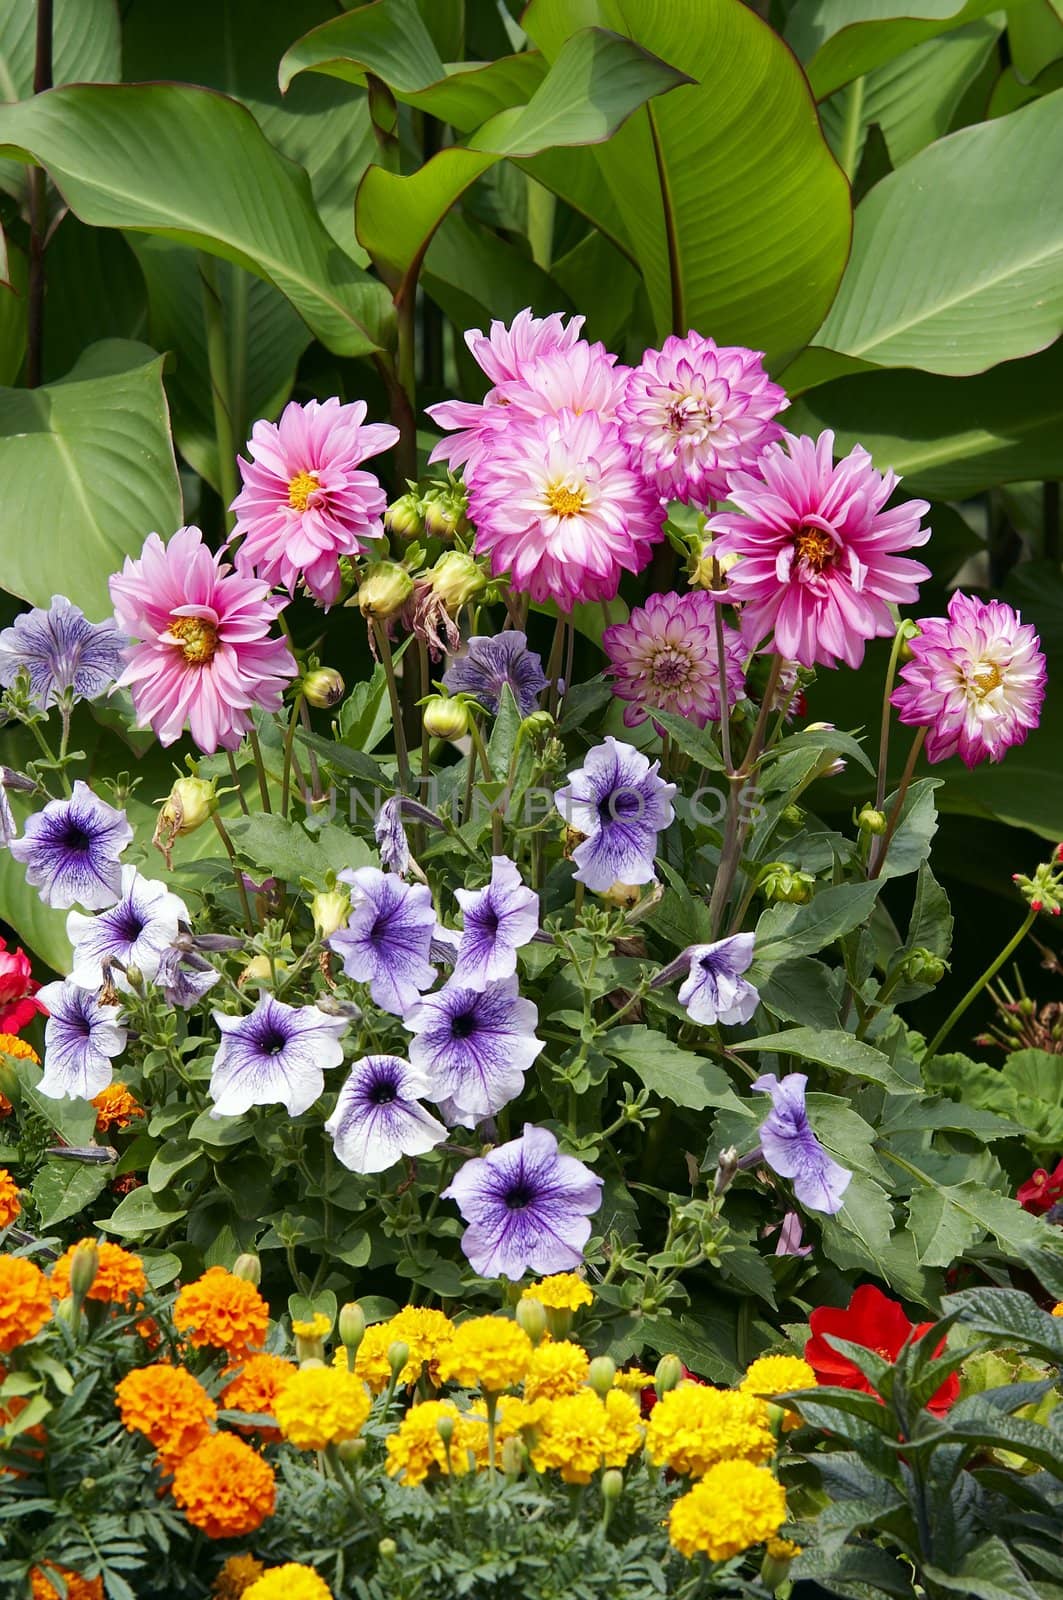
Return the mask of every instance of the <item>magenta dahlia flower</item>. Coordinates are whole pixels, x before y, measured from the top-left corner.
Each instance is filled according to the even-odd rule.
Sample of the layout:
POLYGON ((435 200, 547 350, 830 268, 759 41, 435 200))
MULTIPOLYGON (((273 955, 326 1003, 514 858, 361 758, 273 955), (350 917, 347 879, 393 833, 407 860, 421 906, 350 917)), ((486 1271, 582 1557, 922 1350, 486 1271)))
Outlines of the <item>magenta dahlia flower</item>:
POLYGON ((205 753, 235 748, 251 724, 250 709, 280 710, 284 686, 298 671, 286 640, 268 637, 271 624, 287 602, 269 594, 267 583, 236 573, 206 546, 198 527, 183 527, 164 545, 157 532, 149 535, 138 560, 127 558, 122 571, 109 580, 118 625, 133 641, 124 653, 127 664, 118 684, 130 688, 140 726, 150 725, 163 745, 175 743, 187 723, 197 746, 205 753))
POLYGON ((740 468, 751 468, 766 445, 777 439, 783 430, 772 419, 789 404, 783 389, 769 379, 762 365, 762 354, 742 347, 720 347, 711 339, 692 331, 684 339, 668 336, 660 350, 647 350, 640 365, 629 374, 618 414, 621 437, 630 453, 632 464, 654 483, 664 499, 681 499, 705 508, 710 501, 726 498, 729 475, 740 468))
POLYGON ((949 601, 947 618, 919 619, 920 635, 910 641, 912 657, 900 670, 901 681, 891 698, 903 724, 928 728, 925 749, 928 760, 935 764, 957 753, 969 769, 983 760, 999 761, 1010 746, 1024 742, 1030 730, 1038 725, 1046 684, 1046 664, 1035 629, 1008 605, 954 592, 949 601))
MULTIPOLYGON (((617 696, 628 703, 623 715, 626 726, 637 726, 654 710, 673 711, 701 727, 721 719, 720 675, 715 627, 715 601, 703 590, 686 594, 660 593, 650 595, 644 607, 635 608, 626 622, 608 627, 602 638, 617 696)), ((748 653, 737 631, 723 626, 728 708, 734 705, 744 692, 744 663, 748 653)))
POLYGON ((630 467, 615 427, 593 412, 566 412, 512 424, 492 440, 489 471, 475 477, 469 496, 469 513, 477 528, 476 552, 489 555, 494 575, 509 574, 513 588, 540 603, 553 599, 566 612, 577 602, 614 598, 623 571, 639 572, 648 562, 652 545, 662 537, 664 512, 654 493, 630 467))
POLYGON ((389 424, 365 425, 366 403, 341 404, 335 396, 322 402, 289 403, 277 424, 256 421, 247 447, 252 460, 238 459, 244 487, 230 506, 237 519, 231 539, 244 538, 234 557, 237 569, 293 593, 299 580, 324 607, 336 601, 341 585, 339 558, 360 553, 364 540, 381 537, 386 495, 374 473, 359 470, 364 460, 390 448, 398 439, 398 430, 389 424))
POLYGON ((868 452, 858 445, 836 464, 832 461, 833 433, 827 430, 817 440, 786 434, 760 456, 755 473, 740 471, 731 476, 728 493, 738 512, 711 517, 708 527, 717 536, 712 553, 742 557, 728 571, 728 596, 743 605, 743 634, 762 640, 774 633, 774 651, 808 668, 815 664, 860 666, 867 640, 895 632, 889 605, 913 602, 929 569, 896 553, 925 543, 931 532, 919 524, 929 505, 916 499, 883 510, 898 481, 896 474, 876 472, 868 452))

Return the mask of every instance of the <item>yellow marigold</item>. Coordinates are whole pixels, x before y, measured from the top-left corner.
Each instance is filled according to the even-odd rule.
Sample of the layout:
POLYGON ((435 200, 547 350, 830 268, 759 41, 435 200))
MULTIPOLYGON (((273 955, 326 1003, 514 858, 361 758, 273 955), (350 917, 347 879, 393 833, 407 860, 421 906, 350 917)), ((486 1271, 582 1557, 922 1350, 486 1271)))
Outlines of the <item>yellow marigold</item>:
POLYGON ((269 1317, 268 1306, 255 1285, 220 1266, 212 1266, 198 1279, 181 1289, 174 1306, 174 1323, 179 1331, 188 1333, 193 1347, 212 1347, 224 1350, 234 1359, 239 1359, 251 1349, 262 1345, 267 1333, 269 1317))
MULTIPOLYGON (((399 1376, 399 1385, 408 1386, 417 1382, 426 1367, 433 1386, 439 1387, 438 1356, 454 1335, 454 1325, 444 1313, 434 1309, 406 1306, 386 1322, 368 1326, 357 1350, 355 1372, 375 1394, 382 1392, 392 1379, 387 1350, 396 1342, 406 1343, 409 1353, 408 1359, 399 1376)), ((347 1364, 346 1350, 340 1349, 335 1353, 334 1364, 345 1368, 347 1364)))
POLYGON ((686 1557, 704 1554, 714 1561, 724 1561, 774 1536, 786 1518, 786 1492, 769 1471, 746 1460, 724 1460, 713 1466, 699 1483, 673 1504, 669 1517, 670 1542, 686 1557))
POLYGON ((145 1117, 144 1109, 125 1084, 115 1081, 90 1100, 97 1112, 96 1127, 100 1132, 107 1132, 113 1129, 124 1130, 135 1120, 145 1117))
POLYGON ((653 1386, 655 1375, 636 1367, 616 1371, 614 1382, 614 1387, 624 1392, 631 1394, 640 1392, 644 1388, 653 1386))
POLYGON ((251 1446, 231 1434, 220 1433, 212 1435, 185 1457, 176 1469, 172 1486, 173 1499, 184 1512, 190 1524, 215 1539, 239 1537, 254 1532, 273 1512, 275 1504, 275 1480, 273 1470, 251 1446))
POLYGON ((47 1569, 33 1568, 30 1573, 32 1600, 59 1600, 60 1591, 47 1575, 50 1571, 59 1576, 65 1586, 67 1600, 105 1600, 102 1578, 87 1579, 65 1567, 49 1565, 47 1569))
POLYGON ((556 1399, 576 1392, 586 1381, 589 1369, 589 1357, 581 1347, 569 1341, 543 1342, 534 1350, 524 1382, 524 1399, 531 1401, 539 1398, 556 1399))
MULTIPOLYGON (((148 1286, 143 1264, 139 1257, 106 1240, 94 1240, 90 1238, 79 1241, 80 1245, 95 1245, 98 1255, 98 1269, 87 1298, 92 1301, 128 1306, 131 1300, 138 1307, 148 1286)), ((70 1276, 74 1255, 79 1246, 75 1244, 68 1248, 55 1264, 51 1273, 52 1294, 60 1300, 71 1295, 70 1276)))
POLYGON ((17 1219, 21 1211, 21 1203, 19 1187, 7 1169, 0 1167, 0 1228, 6 1228, 17 1219))
POLYGON ((546 1277, 523 1289, 522 1298, 536 1299, 547 1309, 574 1311, 593 1302, 592 1292, 584 1280, 574 1273, 561 1273, 546 1277))
POLYGON ((248 1553, 242 1553, 228 1558, 212 1584, 212 1594, 216 1600, 240 1600, 253 1583, 265 1572, 264 1564, 248 1553))
POLYGON ((586 1484, 602 1463, 608 1433, 606 1409, 593 1390, 586 1388, 579 1392, 549 1403, 538 1420, 531 1446, 531 1459, 536 1471, 559 1470, 565 1482, 586 1484))
POLYGON ((0 1031, 0 1055, 5 1055, 12 1058, 28 1060, 35 1064, 40 1064, 40 1058, 32 1047, 25 1041, 16 1035, 0 1031))
MULTIPOLYGON (((811 1365, 800 1357, 785 1355, 769 1355, 758 1359, 751 1364, 738 1387, 740 1392, 768 1398, 792 1390, 812 1388, 817 1386, 816 1374, 811 1365)), ((783 1430, 788 1431, 800 1426, 802 1420, 798 1412, 790 1407, 784 1410, 783 1430)))
POLYGON ((31 1260, 3 1254, 0 1258, 0 1352, 7 1352, 33 1338, 51 1317, 52 1297, 48 1279, 31 1260))
POLYGON ((309 1320, 293 1320, 292 1327, 294 1336, 305 1339, 323 1339, 331 1332, 332 1320, 324 1313, 318 1312, 309 1320))
POLYGON ((356 1437, 367 1419, 371 1408, 370 1397, 363 1382, 355 1375, 338 1368, 308 1366, 296 1370, 276 1394, 273 1410, 282 1433, 292 1443, 303 1450, 324 1450, 328 1445, 356 1437))
POLYGON ((1054 1306, 1052 1310, 1051 1315, 1055 1317, 1063 1317, 1063 1300, 1054 1306))
MULTIPOLYGON (((277 1355, 263 1353, 247 1356, 239 1365, 238 1370, 227 1369, 223 1376, 234 1373, 221 1391, 220 1399, 226 1409, 255 1414, 274 1414, 276 1398, 280 1390, 298 1369, 294 1363, 277 1355)), ((267 1427, 259 1427, 248 1430, 258 1432, 262 1439, 277 1439, 280 1431, 267 1427)))
MULTIPOLYGON (((495 1429, 496 1449, 509 1438, 522 1435, 528 1439, 551 1404, 546 1398, 529 1401, 514 1395, 501 1394, 496 1398, 495 1429)), ((481 1399, 474 1399, 464 1417, 466 1428, 463 1438, 464 1446, 472 1452, 477 1467, 486 1468, 489 1461, 489 1454, 486 1424, 486 1403, 481 1399)))
POLYGON ((155 1446, 163 1463, 171 1468, 207 1439, 217 1411, 214 1401, 195 1377, 184 1368, 161 1363, 130 1371, 115 1387, 116 1400, 123 1424, 127 1430, 141 1432, 155 1446))
POLYGON ((489 1392, 498 1392, 521 1382, 529 1368, 534 1348, 529 1337, 516 1323, 500 1317, 482 1316, 457 1325, 449 1342, 440 1353, 438 1365, 441 1379, 455 1381, 467 1387, 479 1387, 489 1392))
POLYGON ((614 1388, 605 1395, 603 1404, 606 1416, 606 1430, 603 1451, 603 1464, 607 1467, 621 1467, 643 1446, 645 1433, 638 1401, 633 1396, 614 1388))
POLYGON ((433 1468, 445 1476, 451 1468, 456 1476, 464 1474, 469 1468, 469 1451, 472 1445, 472 1429, 452 1401, 424 1401, 409 1408, 396 1431, 386 1438, 387 1459, 386 1470, 391 1477, 401 1477, 406 1486, 414 1487, 424 1482, 433 1468), (451 1418, 454 1431, 450 1442, 449 1461, 447 1450, 437 1428, 441 1418, 451 1418))
POLYGON ((682 1475, 701 1476, 717 1463, 739 1458, 752 1463, 764 1462, 773 1454, 775 1446, 766 1403, 752 1395, 695 1384, 682 1384, 659 1399, 649 1417, 646 1442, 650 1457, 656 1465, 666 1465, 682 1475))
POLYGON ((271 1569, 255 1582, 245 1593, 245 1600, 332 1600, 331 1591, 320 1576, 310 1567, 295 1563, 288 1563, 279 1567, 271 1569))
POLYGON ((784 1538, 769 1538, 766 1543, 766 1554, 776 1561, 791 1561, 802 1553, 803 1547, 795 1542, 784 1538))

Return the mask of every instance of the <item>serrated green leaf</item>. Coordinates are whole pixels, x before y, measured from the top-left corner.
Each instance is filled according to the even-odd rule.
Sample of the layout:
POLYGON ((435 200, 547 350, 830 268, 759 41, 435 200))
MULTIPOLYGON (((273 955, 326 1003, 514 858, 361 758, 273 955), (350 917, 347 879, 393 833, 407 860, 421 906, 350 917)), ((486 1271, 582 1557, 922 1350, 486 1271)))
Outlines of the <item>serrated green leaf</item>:
POLYGON ((643 1025, 619 1026, 605 1032, 599 1040, 601 1050, 631 1069, 648 1090, 687 1109, 700 1110, 710 1106, 730 1106, 737 1099, 728 1076, 720 1066, 676 1045, 663 1034, 643 1025))
POLYGON ((841 1030, 826 1030, 809 1027, 799 1027, 735 1043, 730 1048, 741 1053, 756 1052, 786 1054, 829 1067, 848 1076, 880 1084, 890 1094, 910 1094, 914 1086, 900 1075, 883 1052, 841 1030))
POLYGON ((84 1164, 73 1161, 53 1159, 45 1162, 33 1180, 31 1191, 39 1213, 39 1226, 45 1230, 78 1214, 91 1204, 104 1190, 115 1169, 97 1164, 84 1164))
POLYGON ((770 970, 776 963, 801 955, 814 954, 868 920, 882 885, 879 879, 861 884, 844 884, 820 890, 806 905, 781 905, 769 907, 760 917, 756 931, 755 957, 758 969, 770 970))

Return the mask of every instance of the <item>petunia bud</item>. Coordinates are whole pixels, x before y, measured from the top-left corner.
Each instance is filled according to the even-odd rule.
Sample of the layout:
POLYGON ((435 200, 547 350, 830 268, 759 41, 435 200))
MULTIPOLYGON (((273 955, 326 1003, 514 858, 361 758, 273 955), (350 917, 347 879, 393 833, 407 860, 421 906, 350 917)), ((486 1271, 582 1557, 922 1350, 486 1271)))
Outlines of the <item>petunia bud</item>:
POLYGON ((888 819, 882 811, 877 809, 870 804, 865 804, 857 816, 857 825, 863 831, 873 835, 880 835, 885 833, 888 827, 888 819))
POLYGON ((612 1389, 616 1373, 615 1362, 606 1356, 600 1356, 593 1359, 590 1364, 587 1381, 590 1387, 602 1398, 612 1389))
POLYGON ((319 668, 304 675, 299 684, 299 690, 308 703, 315 708, 326 709, 333 707, 343 698, 345 691, 344 681, 339 672, 331 668, 319 668))
POLYGON ((262 1274, 260 1257, 252 1253, 242 1253, 237 1258, 232 1269, 232 1275, 256 1286, 260 1286, 262 1274))
POLYGON ((317 938, 322 941, 346 926, 351 908, 349 895, 344 890, 322 891, 314 895, 310 903, 310 910, 317 938))
POLYGON ((368 565, 356 595, 357 605, 366 619, 386 620, 396 615, 402 608, 413 591, 413 581, 406 569, 397 563, 389 561, 379 561, 368 565))
POLYGON ((459 739, 468 732, 469 723, 467 711, 463 701, 442 695, 437 695, 429 698, 422 708, 423 724, 426 732, 432 737, 453 740, 459 739))
POLYGON ((664 1394, 675 1388, 681 1380, 683 1375, 683 1365, 679 1357, 674 1354, 666 1354, 660 1358, 655 1370, 654 1381, 654 1386, 658 1399, 663 1398, 664 1394))
POLYGON ((100 1255, 98 1245, 95 1240, 81 1242, 76 1246, 71 1259, 69 1282, 75 1303, 79 1308, 92 1288, 99 1269, 100 1255))
POLYGON ((514 1313, 515 1320, 536 1346, 543 1340, 547 1326, 547 1318, 545 1308, 538 1300, 530 1297, 521 1299, 516 1306, 514 1313))
POLYGON ((431 589, 434 594, 451 613, 456 613, 460 608, 485 589, 487 585, 487 577, 475 560, 463 552, 455 550, 443 554, 428 572, 423 575, 421 583, 431 589))
POLYGON ((716 1196, 722 1195, 729 1187, 738 1171, 739 1159, 737 1148, 733 1146, 728 1146, 721 1151, 717 1159, 717 1165, 713 1188, 716 1196))
POLYGON ((390 504, 385 511, 383 522, 385 532, 407 542, 419 536, 425 531, 421 513, 421 498, 415 491, 409 491, 390 504))

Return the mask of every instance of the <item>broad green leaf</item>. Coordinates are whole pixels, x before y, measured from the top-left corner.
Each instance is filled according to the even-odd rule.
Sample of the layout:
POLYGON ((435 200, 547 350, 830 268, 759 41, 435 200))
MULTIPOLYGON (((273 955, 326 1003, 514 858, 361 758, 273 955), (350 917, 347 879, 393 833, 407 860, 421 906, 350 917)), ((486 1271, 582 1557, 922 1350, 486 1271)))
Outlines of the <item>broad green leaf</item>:
POLYGON ((908 1202, 908 1223, 914 1239, 918 1258, 924 1266, 951 1267, 967 1249, 985 1236, 985 1228, 969 1211, 951 1204, 949 1189, 936 1188, 919 1188, 908 1202))
POLYGON ((829 1259, 844 1270, 870 1270, 886 1282, 894 1281, 886 1263, 894 1217, 888 1194, 878 1183, 857 1171, 849 1183, 839 1213, 822 1219, 822 1246, 829 1259))
MULTIPOLYGON (((929 856, 932 841, 938 827, 938 817, 934 792, 941 787, 942 779, 923 778, 912 783, 902 803, 900 817, 878 876, 885 880, 917 871, 929 856)), ((887 814, 891 813, 895 798, 892 794, 887 799, 887 814)))
POLYGON ((947 958, 951 948, 954 921, 947 893, 936 880, 929 866, 925 862, 919 869, 913 906, 905 946, 905 952, 917 948, 927 949, 941 958, 947 958))
POLYGON ((790 1571, 794 1579, 819 1580, 828 1586, 827 1592, 853 1597, 853 1600, 878 1600, 884 1595, 894 1600, 910 1600, 913 1593, 911 1566, 878 1546, 867 1544, 847 1545, 840 1553, 818 1546, 803 1549, 790 1571))
POLYGON ((870 916, 882 884, 876 880, 862 884, 845 884, 821 890, 805 905, 781 905, 768 908, 761 916, 757 925, 755 955, 758 967, 767 968, 796 956, 814 954, 863 923, 870 916))
POLYGON ((4 482, 5 514, 20 536, 7 541, 3 576, 5 587, 35 605, 47 606, 57 585, 94 620, 111 613, 107 579, 154 529, 167 538, 181 521, 181 500, 161 379, 162 359, 140 343, 112 340, 90 346, 64 380, 34 390, 0 389, 0 478, 4 482))
POLYGON ((96 1110, 87 1100, 55 1099, 41 1093, 38 1086, 43 1075, 42 1068, 31 1061, 20 1059, 15 1063, 22 1102, 27 1105, 53 1129, 61 1141, 72 1146, 86 1146, 92 1143, 96 1120, 96 1110))
POLYGON ((760 986, 761 1001, 772 1011, 787 1021, 814 1028, 836 1029, 839 1023, 838 1004, 831 986, 831 969, 810 957, 796 957, 775 966, 768 981, 760 986))
POLYGON ((1063 94, 1057 92, 999 120, 967 128, 935 143, 876 185, 857 209, 851 259, 832 309, 815 339, 815 345, 885 366, 909 366, 952 375, 968 374, 1045 348, 1063 331, 1063 210, 1053 203, 1063 151, 1063 94))
MULTIPOLYGON (((544 271, 517 246, 458 210, 450 212, 432 237, 425 258, 420 281, 424 289, 458 327, 484 327, 494 316, 509 321, 526 306, 542 317, 556 310, 567 312, 576 308, 576 301, 558 287, 558 280, 544 271)), ((630 271, 630 265, 613 251, 614 258, 630 271)))
POLYGON ((670 0, 586 0, 577 7, 568 0, 532 0, 522 24, 551 61, 574 30, 591 22, 627 35, 695 80, 641 111, 607 144, 588 156, 532 162, 529 171, 585 212, 633 255, 643 275, 659 336, 692 328, 710 329, 719 342, 753 345, 777 360, 804 345, 833 296, 848 250, 850 212, 848 188, 821 135, 805 81, 786 45, 740 0, 702 0, 698 6, 677 6, 670 0))
POLYGON ((1000 8, 996 0, 902 0, 803 0, 793 8, 786 30, 787 39, 802 60, 817 99, 822 100, 842 86, 929 40, 1000 8))
POLYGON ((925 1575, 936 1588, 963 1596, 965 1600, 1043 1600, 1043 1590, 1034 1586, 1025 1575, 1016 1557, 1003 1540, 995 1537, 984 1540, 968 1552, 956 1569, 944 1570, 932 1563, 923 1568, 925 1575))
POLYGON ((910 1093, 913 1085, 900 1076, 887 1057, 880 1051, 840 1029, 828 1030, 811 1027, 798 1027, 732 1044, 731 1049, 739 1053, 756 1052, 785 1054, 828 1067, 847 1076, 879 1084, 889 1093, 910 1093))
POLYGON ((1001 73, 992 92, 987 110, 987 119, 1005 115, 1034 100, 1063 86, 1063 62, 1057 61, 1048 66, 1030 82, 1020 77, 1014 65, 1007 66, 1001 73))
POLYGON ((96 1164, 84 1164, 62 1158, 45 1161, 32 1182, 33 1201, 38 1210, 40 1229, 47 1230, 81 1212, 102 1194, 114 1172, 113 1168, 96 1164))
POLYGON ((917 1189, 909 1201, 909 1225, 916 1240, 919 1257, 924 1265, 949 1265, 961 1251, 955 1248, 946 1256, 947 1251, 960 1237, 971 1243, 990 1233, 1006 1254, 1015 1254, 1043 1244, 1048 1226, 1041 1220, 1024 1211, 1010 1195, 1001 1195, 972 1180, 956 1185, 928 1184, 917 1189))
POLYGON ((180 1174, 202 1159, 203 1153, 201 1146, 190 1139, 169 1139, 158 1149, 149 1166, 147 1176, 148 1187, 156 1194, 168 1188, 180 1174))
POLYGON ((1063 1321, 1040 1309, 1027 1293, 1015 1290, 988 1288, 976 1288, 949 1295, 942 1304, 944 1313, 958 1312, 962 1323, 976 1331, 987 1333, 1006 1345, 1030 1350, 1057 1364, 1063 1364, 1063 1321))
POLYGON ((1063 15, 1054 0, 1014 0, 1007 10, 1008 43, 1010 56, 1022 78, 1028 81, 1035 79, 1043 70, 1063 57, 1063 15))
POLYGON ((662 1033, 642 1025, 619 1026, 605 1032, 598 1041, 603 1051, 632 1070, 648 1090, 687 1109, 700 1110, 710 1106, 732 1106, 736 1098, 728 1075, 720 1066, 676 1045, 662 1033))
POLYGON ((288 821, 274 814, 259 814, 246 819, 237 819, 229 827, 239 853, 261 870, 297 884, 302 877, 320 883, 329 869, 336 870, 375 864, 375 854, 364 841, 343 827, 330 823, 316 830, 308 830, 296 821, 288 821))
MULTIPOLYGON (((88 227, 69 212, 60 221, 49 239, 46 261, 47 312, 44 321, 43 382, 58 381, 74 366, 88 345, 106 338, 151 341, 148 332, 146 293, 142 273, 127 241, 116 231, 88 227)), ((160 351, 170 347, 156 342, 152 347, 160 351)))
MULTIPOLYGON (((67 912, 49 907, 41 899, 36 889, 27 884, 24 867, 5 849, 0 849, 0 904, 3 908, 3 920, 14 929, 20 941, 40 959, 57 972, 65 975, 70 970, 72 953, 66 930, 67 912)), ((18 804, 16 797, 13 807, 21 829, 27 810, 18 804)))
POLYGON ((187 1214, 172 1195, 156 1195, 145 1185, 134 1190, 124 1197, 109 1218, 100 1220, 95 1224, 101 1230, 123 1238, 153 1233, 174 1224, 187 1214))
POLYGON ((286 295, 319 339, 339 355, 365 355, 385 346, 391 329, 391 310, 387 293, 339 249, 316 214, 306 173, 272 148, 248 110, 223 96, 184 85, 158 84, 143 86, 78 86, 54 90, 14 106, 0 107, 0 145, 21 158, 43 163, 74 213, 90 224, 161 234, 225 258, 270 281, 286 295))

